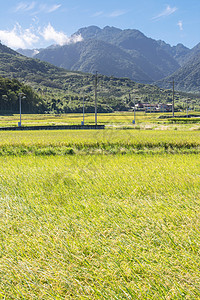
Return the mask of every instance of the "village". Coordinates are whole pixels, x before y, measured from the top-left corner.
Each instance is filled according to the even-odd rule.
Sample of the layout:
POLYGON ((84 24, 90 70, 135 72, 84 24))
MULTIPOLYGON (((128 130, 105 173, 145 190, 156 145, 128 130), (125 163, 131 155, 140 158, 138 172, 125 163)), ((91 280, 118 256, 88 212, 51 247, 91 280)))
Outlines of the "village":
POLYGON ((135 105, 135 109, 138 111, 143 111, 151 113, 152 112, 172 112, 172 105, 171 103, 167 104, 161 103, 156 104, 152 103, 143 103, 139 102, 139 103, 135 105))

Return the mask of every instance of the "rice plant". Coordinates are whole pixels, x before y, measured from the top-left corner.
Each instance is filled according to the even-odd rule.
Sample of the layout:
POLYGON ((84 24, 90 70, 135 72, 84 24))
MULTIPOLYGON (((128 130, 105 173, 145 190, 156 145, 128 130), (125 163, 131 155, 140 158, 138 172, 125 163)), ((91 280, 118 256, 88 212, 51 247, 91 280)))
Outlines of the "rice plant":
MULTIPOLYGON (((93 155, 85 153, 84 155, 69 155, 65 156, 51 155, 26 155, 18 156, 6 155, 0 159, 0 299, 196 299, 200 298, 199 246, 200 242, 200 165, 199 154, 161 154, 93 155)), ((91 142, 89 133, 85 136, 67 133, 64 139, 63 132, 51 138, 48 131, 42 140, 40 135, 34 136, 21 133, 22 142, 5 135, 4 143, 1 137, 1 147, 15 144, 35 147, 39 144, 52 145, 65 144, 69 147, 73 143, 78 145, 91 142)), ((172 136, 172 141, 179 143, 200 143, 196 139, 199 135, 177 136, 177 140, 172 136)), ((140 140, 153 138, 142 133, 140 140)), ((158 133, 162 140, 169 141, 167 136, 158 133)), ((131 143, 138 141, 140 135, 132 137, 131 143)), ((118 131, 112 141, 119 141, 118 131)))

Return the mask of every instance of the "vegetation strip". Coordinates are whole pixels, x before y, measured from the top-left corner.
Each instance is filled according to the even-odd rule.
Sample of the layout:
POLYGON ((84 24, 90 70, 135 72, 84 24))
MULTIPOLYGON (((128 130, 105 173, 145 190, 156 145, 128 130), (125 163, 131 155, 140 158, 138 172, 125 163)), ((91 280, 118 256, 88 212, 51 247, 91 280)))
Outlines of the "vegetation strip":
POLYGON ((104 129, 105 127, 105 125, 57 125, 53 126, 29 126, 11 127, 0 127, 0 130, 7 131, 14 131, 31 130, 63 130, 61 129, 70 130, 80 130, 97 129, 104 129))
POLYGON ((55 155, 70 155, 91 154, 106 155, 110 154, 114 155, 119 154, 128 154, 135 153, 142 154, 149 153, 154 154, 159 153, 163 154, 164 153, 189 153, 200 154, 200 146, 195 143, 139 143, 135 144, 117 143, 92 143, 88 144, 75 144, 66 146, 50 145, 40 146, 42 145, 34 145, 30 146, 20 145, 6 145, 0 146, 0 156, 10 156, 38 155, 42 156, 55 155))
POLYGON ((38 155, 44 155, 93 154, 97 154, 101 155, 112 154, 149 153, 200 153, 200 131, 181 131, 175 130, 171 131, 145 130, 116 130, 107 129, 103 130, 59 130, 55 131, 51 130, 41 131, 0 131, 0 156, 6 156, 15 155, 15 156, 38 155))

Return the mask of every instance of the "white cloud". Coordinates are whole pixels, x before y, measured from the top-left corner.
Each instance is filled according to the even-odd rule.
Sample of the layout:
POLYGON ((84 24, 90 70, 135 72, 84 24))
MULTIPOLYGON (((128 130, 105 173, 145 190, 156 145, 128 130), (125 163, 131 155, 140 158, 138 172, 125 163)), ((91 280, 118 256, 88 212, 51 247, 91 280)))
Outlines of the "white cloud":
POLYGON ((16 12, 31 12, 32 10, 32 14, 37 15, 35 14, 44 13, 51 13, 57 10, 61 7, 61 4, 56 4, 50 5, 45 3, 43 4, 38 4, 38 3, 34 1, 30 3, 25 2, 21 2, 16 6, 15 11, 16 12))
POLYGON ((33 14, 36 14, 34 15, 41 13, 51 13, 59 9, 62 6, 59 4, 50 5, 46 4, 40 4, 37 10, 38 11, 33 12, 33 14))
POLYGON ((54 29, 49 22, 48 26, 45 27, 41 33, 41 34, 46 41, 53 41, 60 45, 64 45, 68 40, 68 38, 63 32, 59 32, 54 29))
POLYGON ((177 9, 176 7, 170 7, 168 4, 166 8, 166 9, 156 16, 152 18, 156 20, 157 20, 163 17, 169 16, 170 15, 174 13, 177 9))
POLYGON ((60 4, 56 4, 48 8, 48 13, 54 12, 55 11, 61 7, 61 5, 60 4))
POLYGON ((183 23, 184 22, 180 21, 176 24, 178 25, 180 30, 182 31, 183 29, 183 23))
POLYGON ((47 41, 52 41, 61 46, 66 44, 75 43, 83 40, 81 36, 82 35, 75 35, 71 37, 69 37, 62 32, 57 32, 49 22, 48 26, 46 26, 40 34, 42 35, 46 42, 47 41))
POLYGON ((38 43, 42 44, 44 41, 48 42, 54 42, 55 44, 62 45, 68 44, 75 43, 82 41, 83 39, 81 35, 74 35, 70 37, 69 37, 65 34, 62 32, 56 31, 53 26, 49 23, 47 26, 42 29, 39 28, 41 27, 35 27, 31 26, 30 28, 24 29, 18 24, 15 25, 13 29, 9 30, 0 30, 0 40, 1 40, 3 44, 7 45, 7 46, 15 49, 20 48, 24 49, 29 48, 36 47, 34 46, 38 43))
POLYGON ((29 11, 33 9, 34 9, 34 8, 36 4, 36 2, 27 3, 23 2, 20 2, 15 9, 16 12, 25 11, 29 11))
POLYGON ((9 31, 10 30, 0 30, 0 39, 3 43, 9 47, 14 48, 24 48, 31 47, 31 46, 39 41, 39 38, 34 32, 33 33, 31 28, 27 29, 22 29, 22 27, 18 24, 16 25, 15 25, 13 29, 9 31))
POLYGON ((35 54, 33 55, 37 55, 39 52, 38 50, 34 49, 33 53, 35 54))
POLYGON ((77 35, 74 35, 69 38, 69 45, 71 43, 75 43, 83 41, 83 36, 82 38, 81 34, 77 35))
POLYGON ((116 10, 109 14, 109 17, 113 17, 112 18, 121 16, 122 15, 126 14, 126 11, 124 10, 116 10))
POLYGON ((39 24, 39 18, 36 16, 32 18, 32 20, 34 23, 35 24, 39 24))
POLYGON ((100 16, 104 14, 103 11, 99 11, 95 13, 91 16, 93 17, 97 17, 100 16))
POLYGON ((93 17, 97 17, 101 16, 105 17, 114 18, 121 16, 127 13, 127 11, 125 10, 116 10, 112 11, 112 12, 108 14, 107 12, 107 14, 102 11, 98 11, 91 16, 93 17))

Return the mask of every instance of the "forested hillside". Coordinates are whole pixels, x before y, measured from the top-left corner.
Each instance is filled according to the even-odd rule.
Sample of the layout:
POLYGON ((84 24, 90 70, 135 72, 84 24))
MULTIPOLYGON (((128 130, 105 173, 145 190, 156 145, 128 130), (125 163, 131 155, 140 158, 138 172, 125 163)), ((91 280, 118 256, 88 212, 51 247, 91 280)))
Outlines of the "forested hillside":
MULTIPOLYGON (((1 96, 1 112, 7 111, 11 112, 18 111, 18 106, 17 99, 19 91, 21 91, 28 96, 23 101, 23 108, 24 112, 62 113, 71 112, 81 112, 83 97, 85 97, 85 112, 94 112, 94 89, 95 75, 91 74, 65 70, 54 66, 46 62, 41 61, 23 56, 0 44, 0 75, 5 78, 8 77, 13 80, 2 79, 1 84, 2 91, 1 96)), ((128 78, 120 78, 98 74, 97 86, 98 108, 98 112, 110 112, 114 110, 128 110, 133 108, 135 98, 137 102, 170 103, 172 100, 172 87, 170 86, 168 90, 161 89, 153 85, 143 84, 135 82, 128 78), (129 92, 131 95, 131 99, 129 99, 129 92)), ((188 95, 178 92, 175 96, 177 107, 184 107, 186 99, 192 99, 195 103, 199 103, 199 96, 192 95, 188 95)))
POLYGON ((21 93, 26 96, 22 97, 23 107, 23 112, 28 113, 32 112, 36 113, 40 113, 43 112, 44 108, 45 107, 44 102, 30 86, 22 84, 17 80, 16 79, 12 79, 4 78, 0 76, 0 111, 3 112, 18 112, 19 110, 19 93, 21 93))
POLYGON ((191 56, 191 57, 187 63, 185 64, 178 70, 170 76, 159 82, 158 81, 158 85, 164 88, 169 88, 173 79, 175 82, 175 88, 178 90, 183 90, 188 92, 192 91, 198 93, 199 95, 200 91, 200 52, 195 52, 195 54, 191 56))

